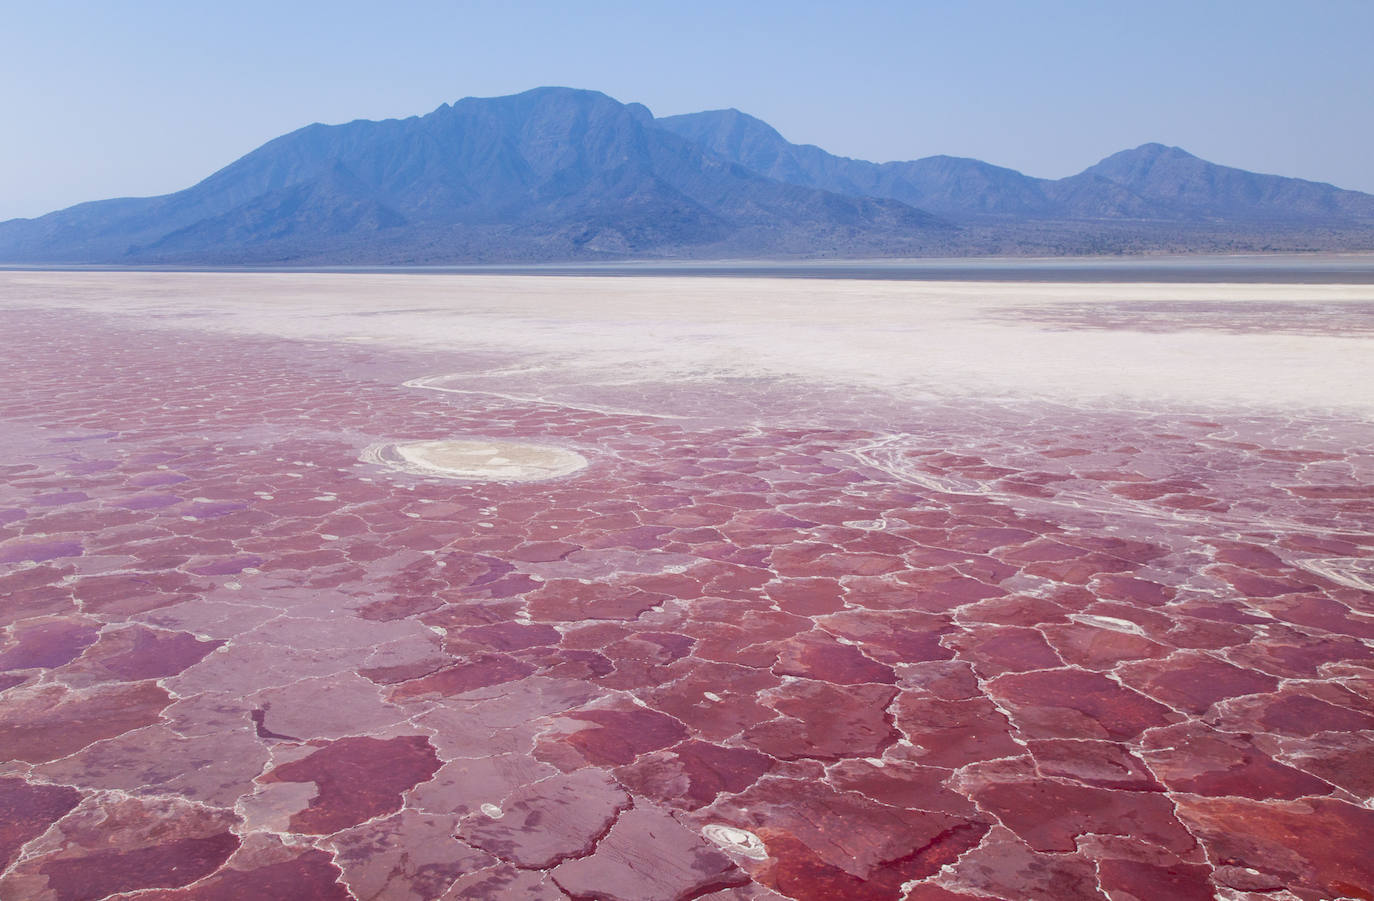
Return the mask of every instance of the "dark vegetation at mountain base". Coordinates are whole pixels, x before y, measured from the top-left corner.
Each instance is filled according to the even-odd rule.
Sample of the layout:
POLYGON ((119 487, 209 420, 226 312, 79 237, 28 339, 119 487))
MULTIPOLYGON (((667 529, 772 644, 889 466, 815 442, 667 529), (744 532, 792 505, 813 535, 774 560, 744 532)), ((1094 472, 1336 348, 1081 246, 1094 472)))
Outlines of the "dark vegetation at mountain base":
POLYGON ((816 147, 791 144, 764 122, 732 109, 656 119, 642 104, 622 104, 598 92, 545 87, 509 97, 463 100, 417 118, 310 126, 277 138, 188 189, 164 196, 89 202, 41 217, 0 222, 0 262, 44 263, 337 265, 752 257, 797 258, 1011 254, 1079 255, 1163 251, 1224 252, 1374 249, 1374 196, 1298 179, 1256 174, 1207 162, 1178 149, 1152 143, 1113 155, 1075 176, 1046 181, 976 160, 940 156, 906 162, 875 163, 834 156, 816 147))

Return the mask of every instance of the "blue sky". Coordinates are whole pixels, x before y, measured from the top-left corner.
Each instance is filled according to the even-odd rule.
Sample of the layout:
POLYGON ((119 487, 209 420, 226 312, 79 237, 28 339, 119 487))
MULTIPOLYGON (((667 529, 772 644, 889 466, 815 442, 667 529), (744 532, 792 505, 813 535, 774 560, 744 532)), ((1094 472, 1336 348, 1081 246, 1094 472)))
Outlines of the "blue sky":
POLYGON ((1117 150, 1153 140, 1173 144, 1217 162, 1374 191, 1374 0, 1082 2, 808 2, 696 3, 548 2, 258 2, 83 2, 0 2, 0 219, 41 214, 82 200, 163 193, 185 187, 271 138, 308 123, 421 114, 466 95, 492 96, 552 83, 598 89, 624 101, 639 100, 661 115, 732 106, 766 119, 790 139, 869 160, 909 159, 939 153, 972 156, 1048 178, 1070 174, 1117 150))

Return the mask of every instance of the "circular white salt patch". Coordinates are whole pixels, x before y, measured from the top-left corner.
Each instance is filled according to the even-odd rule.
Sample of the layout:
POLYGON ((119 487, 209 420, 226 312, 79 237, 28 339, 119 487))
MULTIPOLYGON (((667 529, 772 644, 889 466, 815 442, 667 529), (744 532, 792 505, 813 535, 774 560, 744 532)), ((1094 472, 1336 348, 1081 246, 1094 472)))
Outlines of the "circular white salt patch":
POLYGON ((589 463, 582 455, 562 447, 506 442, 455 440, 434 440, 373 445, 364 450, 361 459, 365 462, 385 465, 415 474, 468 480, 524 482, 548 479, 568 475, 586 467, 589 463))
POLYGON ((480 808, 481 812, 488 817, 494 819, 499 819, 503 817, 504 813, 501 808, 496 805, 489 803, 483 803, 480 808))
POLYGON ((767 858, 767 850, 761 839, 752 833, 739 828, 718 824, 709 824, 702 829, 703 836, 724 850, 755 860, 763 860, 767 858))

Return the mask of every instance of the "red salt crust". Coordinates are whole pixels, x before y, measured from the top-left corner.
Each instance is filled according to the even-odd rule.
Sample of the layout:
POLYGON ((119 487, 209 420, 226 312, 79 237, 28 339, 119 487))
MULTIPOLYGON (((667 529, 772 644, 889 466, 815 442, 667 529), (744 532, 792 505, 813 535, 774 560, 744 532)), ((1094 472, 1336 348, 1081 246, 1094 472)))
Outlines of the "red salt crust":
MULTIPOLYGON (((894 898, 914 879, 908 898, 1203 898, 1214 884, 1312 898, 1335 895, 1314 841, 1274 832, 1257 854, 1228 856, 1222 827, 1188 850, 1160 804, 1164 787, 1193 805, 1319 804, 1368 795, 1374 663, 1366 594, 1302 570, 1313 558, 1368 558, 1369 496, 1359 425, 1342 421, 1261 417, 1199 423, 1167 414, 927 403, 899 408, 886 400, 735 386, 729 394, 598 387, 594 402, 708 410, 709 419, 660 420, 398 388, 418 371, 480 372, 510 361, 315 345, 178 332, 173 345, 109 340, 110 323, 71 313, 17 314, 0 352, 19 377, 0 403, 0 419, 17 420, 21 465, 0 466, 0 549, 80 542, 82 554, 1 572, 1 666, 0 740, 43 764, 36 775, 73 784, 86 802, 58 826, 118 804, 102 787, 193 797, 227 814, 273 747, 283 771, 314 793, 314 780, 385 787, 356 810, 332 788, 295 816, 358 824, 324 838, 358 895, 565 898, 550 870, 579 896, 778 898, 763 883, 802 897, 894 898), (349 435, 421 437, 445 427, 510 440, 565 441, 600 456, 596 467, 568 480, 529 486, 411 480, 358 466, 349 435), (588 770, 588 762, 615 768, 600 783, 618 810, 573 833, 610 828, 587 856, 523 872, 453 836, 481 800, 511 804, 588 770), (360 735, 311 746, 272 733, 241 697, 307 693, 330 672, 350 681, 360 735), (754 800, 740 824, 762 835, 774 857, 745 863, 753 882, 693 833, 754 800), (925 491, 844 456, 892 429, 917 434, 892 459, 969 494, 925 491), (399 775, 345 744, 409 718, 434 744, 384 756, 399 775), (311 645, 271 662, 244 637, 281 610, 311 645), (1046 853, 987 823, 968 795, 985 799, 1046 853), (27 450, 33 421, 81 440, 27 450), (1083 613, 1135 622, 1144 636, 1071 618, 1083 613), (773 428, 767 410, 790 409, 816 427, 773 428), (723 861, 719 886, 690 869, 703 853, 723 861), (232 749, 233 766, 198 766, 217 741, 232 749), (155 723, 170 698, 154 677, 180 698, 168 714, 178 733, 155 723), (217 402, 213 423, 196 407, 210 391, 217 402), (220 697, 197 693, 211 667, 220 697), (954 824, 918 848, 928 825, 954 824)), ((259 828, 215 875, 153 897, 345 897, 340 871, 322 851, 285 847, 259 828)), ((114 874, 160 866, 144 845, 119 839, 114 874)), ((89 855, 54 831, 70 859, 89 855)), ((227 834, 224 824, 185 838, 227 834)))
POLYGON ((905 896, 904 901, 1001 901, 990 896, 979 894, 969 894, 961 892, 954 892, 939 886, 927 883, 921 883, 914 886, 905 896))
POLYGON ((1215 901, 1215 887, 1210 878, 1210 870, 1207 866, 1197 865, 1160 866, 1137 861, 1110 859, 1099 862, 1099 882, 1112 898, 1119 898, 1123 901, 1148 901, 1165 898, 1175 901, 1215 901))
POLYGON ((23 522, 22 531, 29 535, 49 535, 59 533, 76 533, 95 532, 141 521, 142 517, 133 511, 116 511, 108 509, 98 510, 67 510, 36 516, 31 516, 23 522))
POLYGON ((527 595, 528 610, 532 619, 547 622, 579 621, 593 619, 634 621, 643 613, 669 599, 666 595, 648 592, 635 588, 629 590, 601 585, 587 585, 571 580, 553 580, 542 584, 532 583, 527 595))
POLYGON ((424 595, 398 596, 370 603, 359 609, 358 614, 363 619, 383 622, 396 621, 440 609, 445 605, 442 599, 429 594, 424 595))
POLYGON ((880 603, 873 599, 866 602, 852 597, 852 602, 868 607, 880 609, 913 609, 934 613, 943 613, 964 605, 1005 595, 1004 590, 947 569, 897 573, 895 577, 899 582, 911 586, 909 593, 892 597, 887 603, 880 603))
POLYGON ((552 880, 572 898, 602 898, 606 901, 685 901, 719 890, 747 884, 750 878, 728 857, 674 820, 666 811, 646 806, 637 806, 620 814, 615 823, 589 856, 563 862, 552 871, 552 880))
POLYGON ((198 575, 228 575, 241 573, 244 569, 258 566, 263 562, 263 558, 253 555, 243 555, 190 567, 191 572, 198 575))
POLYGON ((1374 716, 1303 694, 1281 692, 1278 696, 1267 695, 1229 705, 1221 719, 1226 722, 1259 727, 1255 730, 1281 735, 1310 736, 1324 732, 1348 733, 1374 729, 1374 716))
POLYGON ((171 702, 171 696, 152 681, 73 691, 54 685, 37 686, 21 694, 12 689, 0 711, 0 752, 7 759, 39 763, 57 759, 79 750, 92 742, 111 737, 157 722, 160 714, 171 702))
POLYGON ((698 578, 680 573, 646 575, 636 581, 643 590, 666 597, 692 597, 705 594, 702 582, 698 578))
POLYGON ((1070 778, 1089 786, 1107 789, 1134 791, 1163 791, 1164 787, 1158 782, 1144 763, 1121 745, 1107 742, 1072 740, 1029 741, 1027 746, 1040 772, 1047 776, 1070 778))
POLYGON ((1009 708, 1021 731, 1030 736, 1048 738, 1103 738, 1117 740, 1133 738, 1146 729, 1166 725, 1181 718, 1165 707, 1134 691, 1122 687, 1101 675, 1074 669, 1060 669, 1002 676, 988 684, 988 691, 1009 708))
POLYGON ((1246 570, 1231 566, 1213 566, 1208 569, 1208 574, 1223 579, 1231 584, 1241 595, 1251 598, 1269 598, 1290 594, 1308 592, 1316 587, 1304 578, 1276 578, 1261 576, 1246 570))
POLYGON ((139 625, 105 632, 98 643, 86 653, 83 663, 91 664, 93 670, 103 670, 115 678, 125 681, 166 678, 182 672, 225 644, 225 640, 202 640, 189 633, 154 630, 139 625))
POLYGON ((1368 853, 1368 837, 1374 829, 1374 812, 1339 801, 1317 799, 1296 801, 1264 801, 1230 798, 1199 798, 1181 796, 1177 810, 1182 821, 1210 847, 1215 858, 1230 866, 1257 870, 1279 885, 1308 896, 1318 893, 1340 897, 1369 897, 1369 886, 1374 885, 1374 861, 1368 853))
POLYGON ((751 831, 765 842, 770 860, 752 866, 753 877, 788 897, 803 899, 855 898, 862 899, 892 898, 903 883, 928 877, 980 842, 989 825, 977 817, 958 817, 936 812, 908 811, 883 805, 856 793, 836 791, 823 783, 766 777, 745 792, 718 803, 708 810, 711 818, 751 831))
POLYGON ((842 644, 827 634, 810 633, 789 640, 780 646, 778 661, 771 669, 777 674, 821 680, 836 685, 853 685, 863 683, 877 683, 892 684, 896 682, 896 675, 890 667, 872 660, 854 645, 842 644))
POLYGON ((689 657, 697 641, 693 638, 675 633, 654 631, 635 633, 620 641, 614 642, 605 647, 606 653, 618 662, 628 660, 640 660, 651 663, 665 664, 689 657))
POLYGON ((721 792, 742 792, 774 767, 775 761, 766 755, 744 748, 724 747, 696 740, 689 740, 667 749, 642 755, 634 762, 615 770, 616 779, 633 792, 670 805, 678 809, 694 809, 712 802, 721 792))
POLYGON ((644 691, 644 697, 654 708, 670 715, 685 724, 695 737, 710 741, 721 741, 737 734, 747 727, 769 719, 776 715, 775 711, 761 703, 759 693, 780 684, 780 679, 768 671, 730 664, 704 662, 694 659, 686 667, 664 674, 673 681, 666 681, 662 687, 644 691), (706 692, 714 694, 719 700, 708 698, 706 692))
POLYGON ((460 841, 453 836, 457 816, 433 814, 407 809, 389 817, 363 824, 333 836, 330 844, 337 849, 335 862, 343 868, 346 881, 356 895, 369 898, 403 897, 438 898, 463 874, 497 862, 495 858, 460 841))
POLYGON ((501 651, 508 651, 525 648, 558 644, 562 635, 557 630, 550 626, 542 624, 524 624, 512 622, 505 622, 466 629, 459 633, 465 638, 501 651))
POLYGON ((93 885, 103 894, 152 888, 183 886, 195 882, 217 870, 238 846, 240 840, 230 832, 201 838, 170 838, 155 846, 128 851, 95 851, 81 858, 56 860, 43 864, 39 871, 47 880, 47 887, 57 901, 72 901, 90 897, 93 885))
POLYGON ((1266 609, 1278 619, 1297 625, 1310 627, 1344 635, 1367 639, 1374 639, 1374 620, 1369 619, 1367 609, 1363 619, 1356 619, 1352 607, 1326 597, 1318 596, 1302 596, 1294 599, 1283 598, 1266 605, 1266 609))
POLYGON ((1229 659, 1240 665, 1282 677, 1295 678, 1309 678, 1320 676, 1324 666, 1345 662, 1357 662, 1365 666, 1374 665, 1374 648, 1357 639, 1342 636, 1309 638, 1297 633, 1276 636, 1269 642, 1253 642, 1228 654, 1229 659))
POLYGON ((488 654, 476 656, 465 662, 401 684, 391 692, 391 700, 397 701, 434 695, 449 696, 462 694, 474 690, 517 680, 534 673, 537 669, 534 665, 507 655, 488 654))
POLYGON ((942 644, 942 637, 956 629, 947 618, 914 612, 885 612, 853 610, 819 618, 817 622, 828 632, 859 644, 870 658, 885 664, 908 663, 951 659, 955 652, 942 644))
POLYGON ((127 616, 146 612, 194 599, 202 585, 186 575, 178 572, 160 572, 85 577, 77 584, 74 591, 85 612, 112 617, 127 616))
POLYGON ((530 563, 549 562, 562 560, 575 551, 580 550, 580 546, 557 541, 543 541, 530 543, 514 549, 507 553, 508 559, 530 563))
POLYGON ((509 864, 499 863, 466 874, 453 883, 442 897, 444 901, 501 901, 511 898, 529 899, 527 901, 565 901, 568 897, 553 881, 547 872, 520 870, 509 864))
POLYGON ((233 814, 166 799, 141 799, 117 796, 77 808, 54 827, 61 845, 46 844, 0 879, 0 897, 49 897, 69 901, 143 889, 186 886, 216 871, 240 846, 240 838, 229 830, 238 820, 233 814))
POLYGON ((515 656, 535 666, 540 674, 547 677, 595 680, 604 684, 610 684, 612 680, 605 678, 619 672, 611 659, 597 651, 537 647, 514 652, 515 656))
POLYGON ((694 656, 703 661, 736 664, 756 668, 769 668, 777 661, 778 649, 775 644, 765 639, 776 636, 758 636, 750 629, 726 625, 693 623, 685 628, 696 640, 694 656))
POLYGON ((952 776, 948 770, 898 761, 883 762, 881 766, 868 760, 846 760, 832 765, 827 774, 829 781, 842 791, 854 791, 892 806, 913 810, 935 811, 971 818, 976 816, 977 810, 969 799, 945 786, 952 776))
POLYGON ((688 735, 686 727, 678 720, 649 709, 636 707, 576 710, 566 714, 570 719, 593 724, 589 727, 547 740, 561 742, 574 749, 588 762, 594 765, 624 765, 633 762, 639 755, 666 747, 686 739, 688 735))
POLYGON ((1209 796, 1238 796, 1259 799, 1291 799, 1304 796, 1329 794, 1332 787, 1320 779, 1277 761, 1262 751, 1246 735, 1216 731, 1200 723, 1190 722, 1151 732, 1145 737, 1142 755, 1155 773, 1171 790, 1209 796))
POLYGON ((1198 715, 1204 714, 1215 702, 1251 694, 1271 692, 1278 686, 1278 680, 1265 674, 1242 669, 1205 655, 1195 654, 1179 654, 1165 660, 1128 664, 1119 671, 1124 683, 1170 706, 1198 715))
POLYGON ((0 564, 23 562, 40 563, 56 559, 82 556, 83 551, 82 544, 78 541, 61 541, 25 539, 8 542, 0 546, 0 564))
POLYGON ((243 901, 247 899, 290 899, 294 901, 351 901, 355 897, 339 882, 340 870, 327 852, 311 849, 294 858, 251 869, 225 868, 190 888, 172 891, 144 892, 137 897, 154 901, 243 901))
POLYGON ((1162 794, 1118 791, 1046 779, 987 784, 974 789, 972 795, 981 808, 991 813, 1035 850, 1045 852, 1076 851, 1076 837, 1089 833, 1125 835, 1178 852, 1186 852, 1195 846, 1195 841, 1174 816, 1173 803, 1162 794))
POLYGON ((928 692, 932 697, 942 700, 969 700, 982 697, 979 683, 969 664, 958 661, 937 661, 903 668, 903 683, 908 689, 928 692))
POLYGON ((14 860, 25 843, 35 838, 77 806, 82 796, 78 790, 67 786, 32 784, 18 778, 0 778, 0 871, 8 867, 14 860))
POLYGON ((974 897, 990 897, 1000 899, 1042 898, 1057 901, 1106 901, 1107 896, 1099 891, 1098 874, 1094 862, 1079 855, 1035 852, 1008 830, 995 827, 983 842, 954 863, 952 875, 941 874, 940 882, 963 893, 967 892, 974 897))
POLYGON ((1268 550, 1255 545, 1217 541, 1212 543, 1217 549, 1213 556, 1217 562, 1230 564, 1249 569, 1269 570, 1282 569, 1284 564, 1282 559, 1268 550))
POLYGON ((137 511, 158 509, 173 506, 182 502, 182 498, 176 495, 161 493, 144 493, 135 495, 113 503, 117 506, 137 511))
POLYGON ((525 869, 546 869, 567 860, 591 854, 622 812, 632 805, 631 799, 605 771, 587 768, 567 775, 558 775, 518 789, 505 799, 493 798, 501 813, 497 818, 480 811, 469 816, 457 827, 457 835, 468 843, 525 869))
POLYGON ((1011 595, 987 600, 964 608, 959 613, 961 621, 997 625, 1020 626, 1033 626, 1067 621, 1067 609, 1049 600, 1041 598, 1011 595))
MULTIPOLYGON (((1314 739, 1292 740, 1283 742, 1283 759, 1293 766, 1350 792, 1357 797, 1374 797, 1374 748, 1362 735, 1329 735, 1314 739)), ((1322 794, 1315 791, 1309 794, 1322 794)))
POLYGON ((841 687, 822 682, 804 681, 791 686, 785 695, 776 695, 765 702, 781 716, 746 728, 744 738, 747 745, 780 760, 806 758, 833 760, 855 756, 876 756, 900 737, 887 716, 887 707, 897 695, 897 690, 888 686, 867 684, 841 687))
POLYGON ((332 742, 305 758, 279 766, 261 777, 259 782, 313 782, 319 792, 307 808, 291 816, 291 830, 308 834, 327 834, 401 808, 403 792, 428 779, 438 770, 440 763, 427 737, 415 735, 383 740, 368 738, 347 738, 332 742))
POLYGON ((925 765, 956 768, 972 762, 1022 754, 1023 748, 1012 739, 1012 730, 1005 716, 986 698, 978 697, 965 700, 952 700, 903 694, 898 700, 895 711, 897 724, 915 747, 919 762, 925 765))
POLYGON ((1142 636, 1106 628, 1100 628, 1075 623, 1067 626, 1047 626, 1044 630, 1048 640, 1065 664, 1097 671, 1113 670, 1126 661, 1147 658, 1167 657, 1174 649, 1142 636))
POLYGON ((805 616, 812 616, 840 611, 844 604, 844 592, 838 580, 818 578, 799 578, 768 584, 764 590, 784 611, 805 616))
POLYGON ((179 473, 168 471, 143 472, 127 479, 126 484, 143 488, 170 485, 188 481, 188 477, 179 473))
POLYGON ((977 627, 962 631, 949 639, 948 644, 956 650, 961 658, 970 661, 979 676, 986 679, 1007 672, 1020 672, 1062 666, 1063 662, 1039 630, 1028 628, 1006 627, 977 627))
POLYGON ((1134 564, 1107 554, 1079 552, 1083 555, 1070 561, 1033 563, 1025 566, 1023 572, 1050 580, 1076 585, 1087 585, 1093 582, 1100 574, 1118 572, 1133 568, 1134 564))
POLYGON ((88 622, 57 619, 48 621, 29 619, 16 626, 12 633, 11 643, 0 652, 0 671, 59 667, 77 658, 86 648, 95 643, 99 629, 99 625, 88 622))

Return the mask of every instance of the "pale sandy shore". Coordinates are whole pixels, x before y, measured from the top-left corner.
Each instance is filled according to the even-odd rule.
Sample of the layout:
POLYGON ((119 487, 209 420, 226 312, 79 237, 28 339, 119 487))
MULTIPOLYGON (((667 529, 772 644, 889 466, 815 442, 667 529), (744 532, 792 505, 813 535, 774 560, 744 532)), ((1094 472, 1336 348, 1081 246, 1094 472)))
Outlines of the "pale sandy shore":
POLYGON ((1029 398, 1066 402, 1338 411, 1368 418, 1374 411, 1374 335, 1371 331, 1374 285, 1092 284, 867 281, 697 277, 623 278, 488 275, 36 272, 0 272, 0 308, 71 308, 136 319, 143 325, 269 335, 300 339, 515 353, 529 368, 588 382, 782 376, 928 397, 1029 398))

